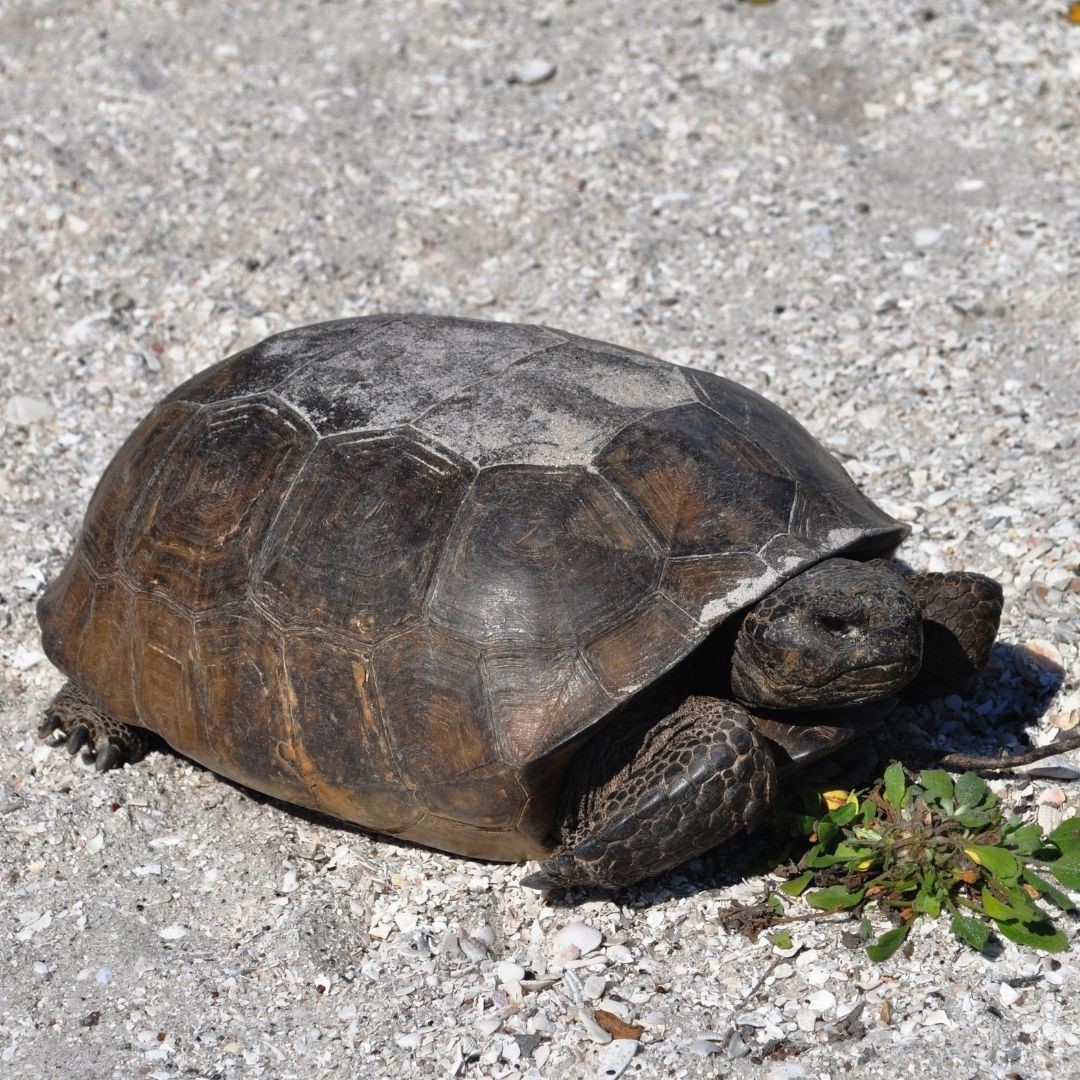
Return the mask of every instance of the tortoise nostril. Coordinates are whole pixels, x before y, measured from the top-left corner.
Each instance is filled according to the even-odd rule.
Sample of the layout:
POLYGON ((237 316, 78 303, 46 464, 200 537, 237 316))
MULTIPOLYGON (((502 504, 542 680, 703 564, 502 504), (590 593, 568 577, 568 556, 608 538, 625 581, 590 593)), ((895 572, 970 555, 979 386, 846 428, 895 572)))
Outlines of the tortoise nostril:
POLYGON ((834 634, 845 634, 849 632, 854 628, 853 624, 853 620, 846 616, 827 612, 819 614, 818 619, 819 625, 828 632, 834 634))

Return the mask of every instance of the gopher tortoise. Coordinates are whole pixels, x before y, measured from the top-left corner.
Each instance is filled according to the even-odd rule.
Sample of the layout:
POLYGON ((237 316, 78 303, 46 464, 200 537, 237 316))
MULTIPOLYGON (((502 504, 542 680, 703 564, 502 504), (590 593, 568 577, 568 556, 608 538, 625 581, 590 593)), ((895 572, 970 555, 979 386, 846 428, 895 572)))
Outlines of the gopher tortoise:
POLYGON ((886 708, 903 688, 928 695, 965 689, 987 661, 1001 611, 1001 587, 977 573, 912 574, 887 561, 907 531, 857 489, 841 465, 781 408, 727 379, 549 328, 407 314, 339 320, 280 333, 203 371, 158 403, 117 453, 94 492, 74 554, 38 603, 45 652, 69 681, 48 709, 44 727, 106 768, 141 757, 149 730, 205 767, 266 794, 387 835, 490 861, 544 860, 535 884, 628 884, 683 862, 765 819, 781 775, 865 733, 870 702, 886 708))

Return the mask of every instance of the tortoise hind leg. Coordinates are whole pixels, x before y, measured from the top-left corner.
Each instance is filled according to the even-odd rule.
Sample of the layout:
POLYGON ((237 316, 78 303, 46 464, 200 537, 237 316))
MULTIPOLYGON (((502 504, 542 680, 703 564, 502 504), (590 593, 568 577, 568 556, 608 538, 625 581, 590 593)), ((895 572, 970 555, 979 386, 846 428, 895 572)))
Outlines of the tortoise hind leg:
POLYGON ((687 697, 660 714, 643 709, 636 716, 619 716, 574 759, 563 796, 561 845, 524 884, 540 888, 590 883, 605 886, 625 885, 662 872, 707 851, 739 831, 751 830, 764 823, 777 785, 774 759, 747 713, 733 702, 707 697, 687 697))
POLYGON ((984 575, 968 572, 918 574, 904 580, 920 607, 923 617, 923 659, 920 672, 903 693, 909 699, 928 700, 950 694, 967 692, 981 673, 989 658, 996 636, 1003 604, 1003 592, 999 583, 984 575))
POLYGON ((150 747, 149 733, 142 729, 116 721, 86 699, 72 682, 68 682, 51 701, 39 729, 39 736, 60 735, 61 739, 56 745, 64 745, 71 755, 83 750, 84 760, 93 760, 98 771, 105 771, 142 758, 150 747))

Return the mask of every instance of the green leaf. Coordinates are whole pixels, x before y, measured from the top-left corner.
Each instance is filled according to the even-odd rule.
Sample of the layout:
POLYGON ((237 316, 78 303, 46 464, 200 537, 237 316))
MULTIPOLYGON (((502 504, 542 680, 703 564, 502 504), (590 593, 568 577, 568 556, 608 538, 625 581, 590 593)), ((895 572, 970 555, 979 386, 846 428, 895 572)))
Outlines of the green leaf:
POLYGON ((935 802, 944 807, 951 809, 954 795, 954 788, 952 780, 949 774, 943 770, 937 769, 929 769, 922 772, 919 777, 919 783, 925 789, 927 802, 935 802))
POLYGON ((845 840, 836 845, 834 854, 843 856, 853 862, 860 862, 874 855, 874 851, 870 849, 857 844, 853 841, 845 840))
POLYGON ((1068 948, 1068 943, 1063 933, 1055 927, 1049 919, 1044 917, 1037 921, 1023 922, 1017 920, 995 919, 996 926, 1002 935, 1017 943, 1049 952, 1062 952, 1068 948))
POLYGON ((889 765, 884 774, 885 785, 884 790, 884 799, 889 805, 898 810, 904 805, 907 788, 905 775, 902 765, 898 762, 894 762, 889 765))
POLYGON ((848 824, 856 817, 859 808, 855 802, 845 802, 835 809, 829 812, 823 819, 837 826, 843 826, 848 824))
POLYGON ((982 894, 982 903, 983 909, 988 916, 996 920, 1017 920, 1017 912, 994 896, 988 889, 983 889, 982 894))
POLYGON ((1015 913, 1018 920, 1023 923, 1036 922, 1047 919, 1046 915, 1036 904, 1027 891, 1016 885, 1007 888, 1007 895, 1009 899, 1009 903, 1015 913))
POLYGON ((813 869, 823 869, 849 862, 849 857, 844 855, 828 854, 821 852, 821 844, 815 844, 803 857, 801 861, 804 865, 813 869))
POLYGON ((1058 881, 1067 888, 1080 891, 1080 852, 1070 852, 1059 859, 1048 864, 1047 868, 1058 881))
POLYGON ((913 878, 899 878, 890 880, 877 879, 876 884, 882 889, 886 891, 892 891, 904 895, 917 889, 919 883, 913 878))
POLYGON ((767 935, 769 941, 777 948, 781 950, 788 950, 794 947, 790 933, 786 931, 781 931, 776 933, 767 935))
POLYGON ((1023 867, 1022 872, 1023 879, 1064 911, 1072 911, 1075 907, 1067 895, 1063 893, 1028 867, 1023 867))
POLYGON ((809 814, 792 815, 792 822, 795 832, 799 835, 809 837, 814 833, 817 822, 817 818, 809 814))
POLYGON ((911 928, 912 920, 883 934, 875 944, 868 946, 867 954, 870 959, 876 962, 881 962, 891 957, 904 942, 911 928))
POLYGON ((989 941, 990 931, 983 923, 973 917, 958 914, 953 917, 951 924, 951 929, 954 934, 967 944, 979 951, 983 950, 989 941))
POLYGON ((988 785, 975 773, 970 771, 963 774, 955 783, 955 795, 958 805, 962 807, 974 808, 980 805, 982 800, 989 790, 988 785))
POLYGON ((1030 855, 1037 851, 1042 846, 1043 840, 1042 831, 1038 824, 1032 823, 1019 828, 1005 838, 1010 846, 1016 848, 1021 854, 1030 855))
POLYGON ((799 875, 784 882, 780 886, 780 891, 789 896, 796 897, 802 894, 812 881, 814 876, 812 871, 807 871, 799 875))
POLYGON ((849 891, 840 885, 835 885, 806 895, 806 900, 811 906, 820 910, 831 911, 845 910, 854 907, 862 901, 865 890, 860 889, 853 893, 849 891))
POLYGON ((818 841, 819 846, 825 851, 831 851, 836 842, 842 837, 841 829, 828 820, 828 818, 823 818, 818 823, 817 829, 818 841))
POLYGON ((920 891, 915 898, 912 905, 915 911, 928 915, 932 918, 936 918, 941 914, 942 902, 940 895, 924 891, 920 891))
MULTIPOLYGON (((851 831, 856 839, 866 842, 879 843, 882 839, 883 834, 881 830, 873 827, 863 826, 855 826, 851 831)), ((864 805, 874 806, 868 802, 864 805)))
POLYGON ((1014 855, 1002 848, 988 845, 973 845, 964 848, 965 852, 977 863, 983 866, 991 874, 1005 881, 1013 881, 1019 876, 1020 866, 1014 855))
POLYGON ((782 902, 774 892, 768 896, 765 902, 767 907, 773 914, 781 917, 785 915, 786 911, 782 902))
POLYGON ((1064 855, 1073 852, 1080 853, 1080 816, 1063 821, 1050 835, 1049 839, 1064 855))
POLYGON ((966 828, 974 831, 981 830, 992 823, 992 814, 982 810, 960 809, 953 815, 958 822, 966 828))

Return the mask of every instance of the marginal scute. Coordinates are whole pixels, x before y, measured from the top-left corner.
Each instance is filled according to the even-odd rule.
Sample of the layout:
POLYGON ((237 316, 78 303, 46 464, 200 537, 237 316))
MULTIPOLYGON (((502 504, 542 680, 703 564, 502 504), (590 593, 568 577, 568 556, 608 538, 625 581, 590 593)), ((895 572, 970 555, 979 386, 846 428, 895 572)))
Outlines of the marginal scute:
POLYGON ((416 621, 446 535, 471 478, 451 462, 402 437, 375 438, 343 437, 320 442, 292 485, 265 549, 265 567, 256 574, 253 591, 282 624, 339 630, 373 643, 408 621, 416 621))
POLYGON ((59 576, 51 583, 38 601, 37 616, 41 628, 43 649, 50 662, 71 678, 77 674, 80 647, 89 622, 96 579, 81 548, 78 546, 59 576))
POLYGON ((205 705, 206 744, 190 752, 190 756, 214 771, 280 799, 301 805, 313 805, 311 788, 305 783, 295 749, 291 691, 285 675, 282 643, 278 632, 265 623, 253 608, 249 607, 210 613, 196 620, 196 639, 205 705))
POLYGON ((797 572, 816 560, 816 550, 798 537, 785 532, 772 538, 761 548, 759 553, 762 559, 771 569, 785 577, 797 572))
POLYGON ((501 829, 513 829, 524 807, 526 796, 514 771, 500 761, 480 768, 441 784, 429 784, 421 791, 421 798, 426 808, 435 815, 484 828, 501 829))
POLYGON ((390 638, 375 648, 373 662, 379 703, 397 765, 406 785, 420 789, 462 776, 498 760, 498 750, 483 684, 480 650, 473 645, 437 627, 420 625, 390 638))
POLYGON ((715 555, 668 559, 662 581, 662 591, 683 610, 696 616, 699 622, 710 625, 758 598, 773 574, 758 554, 749 552, 728 552, 715 555))
POLYGON ((146 591, 160 592, 193 611, 220 606, 244 595, 252 564, 284 492, 314 439, 296 418, 258 401, 205 409, 181 434, 144 502, 131 538, 126 572, 146 591))
POLYGON ((506 467, 482 471, 466 497, 455 526, 448 539, 430 602, 431 619, 480 643, 527 644, 534 649, 553 649, 590 641, 600 630, 620 620, 659 581, 661 562, 641 524, 599 477, 580 469, 542 470, 531 467, 506 467))
POLYGON ((550 844, 540 842, 520 831, 509 829, 482 828, 472 824, 428 814, 414 826, 394 834, 402 839, 472 858, 512 862, 542 858, 551 851, 550 844))
POLYGON ((345 820, 364 821, 370 828, 388 832, 398 832, 419 820, 423 812, 414 792, 404 786, 389 745, 372 679, 369 654, 354 646, 347 646, 316 633, 291 633, 284 637, 285 665, 291 691, 295 757, 298 767, 322 811, 345 820))
POLYGON ((85 695, 116 721, 139 724, 132 686, 134 593, 119 576, 111 576, 100 580, 95 584, 88 618, 84 630, 75 667, 80 688, 85 695))
POLYGON ((134 673, 135 707, 140 720, 144 726, 163 733, 174 748, 188 755, 198 754, 208 740, 202 717, 206 708, 200 693, 199 662, 192 619, 174 605, 152 596, 138 595, 135 600, 135 636, 140 646, 136 651, 134 673))

